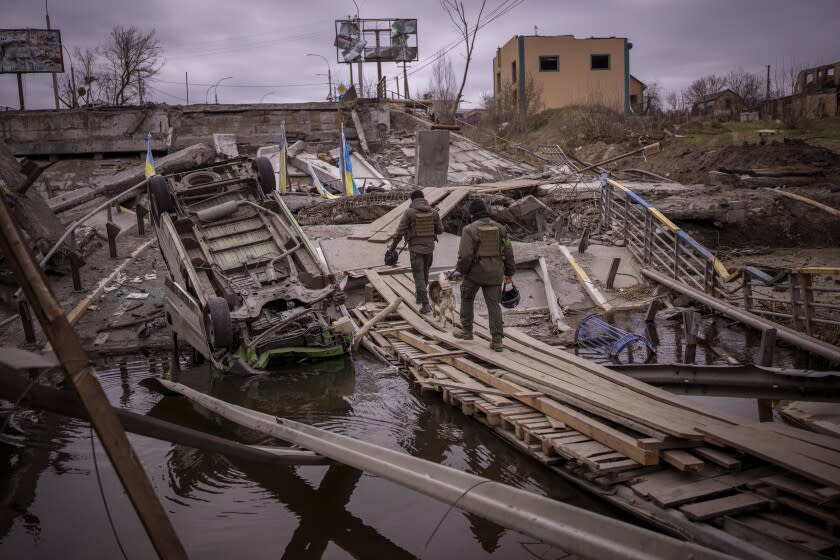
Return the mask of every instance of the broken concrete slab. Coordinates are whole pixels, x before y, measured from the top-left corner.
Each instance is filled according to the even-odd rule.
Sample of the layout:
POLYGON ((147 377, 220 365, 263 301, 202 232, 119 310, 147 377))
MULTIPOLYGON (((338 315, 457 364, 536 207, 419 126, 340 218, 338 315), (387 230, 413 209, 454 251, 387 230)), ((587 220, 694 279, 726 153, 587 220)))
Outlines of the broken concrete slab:
POLYGON ((416 136, 416 144, 415 165, 417 172, 415 179, 416 184, 423 187, 441 187, 447 185, 449 162, 449 146, 450 142, 449 131, 445 130, 431 130, 427 131, 417 131, 416 136))
MULTIPOLYGON (((216 150, 207 144, 195 144, 154 161, 157 174, 173 173, 207 165, 214 162, 216 158, 216 150)), ((98 194, 112 196, 142 181, 145 176, 145 168, 142 162, 138 162, 137 166, 125 170, 103 181, 96 190, 98 194)))
POLYGON ((239 151, 236 142, 236 136, 232 134, 213 133, 213 138, 214 146, 218 154, 231 159, 239 156, 239 151))

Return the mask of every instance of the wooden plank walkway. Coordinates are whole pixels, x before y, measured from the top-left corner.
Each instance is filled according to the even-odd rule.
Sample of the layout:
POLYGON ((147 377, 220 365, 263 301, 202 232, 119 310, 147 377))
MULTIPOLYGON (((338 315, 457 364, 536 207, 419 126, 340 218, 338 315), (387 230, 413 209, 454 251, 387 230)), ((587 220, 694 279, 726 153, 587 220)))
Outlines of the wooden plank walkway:
POLYGON ((422 391, 431 392, 493 430, 518 449, 563 475, 607 489, 623 484, 652 508, 681 510, 686 523, 702 523, 741 537, 746 529, 767 539, 747 539, 771 552, 779 538, 767 529, 784 523, 784 535, 795 539, 789 546, 807 556, 816 552, 832 557, 840 553, 840 475, 840 440, 775 423, 756 424, 691 402, 543 344, 514 329, 506 330, 505 352, 490 352, 486 320, 476 320, 474 341, 461 341, 417 313, 409 277, 402 275, 381 276, 371 270, 368 279, 383 302, 369 303, 353 312, 363 321, 400 296, 405 302, 369 335, 386 355, 406 369, 422 391))

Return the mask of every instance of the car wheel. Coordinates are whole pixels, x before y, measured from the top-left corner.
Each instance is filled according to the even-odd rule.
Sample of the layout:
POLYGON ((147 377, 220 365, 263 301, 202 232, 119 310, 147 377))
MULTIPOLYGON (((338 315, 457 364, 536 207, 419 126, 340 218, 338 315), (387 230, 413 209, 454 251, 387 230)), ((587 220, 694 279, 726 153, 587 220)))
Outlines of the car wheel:
POLYGON ((275 190, 276 190, 276 176, 271 161, 265 157, 258 157, 253 160, 253 167, 257 174, 263 193, 268 194, 275 190))
POLYGON ((224 298, 216 297, 212 297, 207 302, 204 312, 204 317, 205 329, 210 345, 213 349, 229 349, 233 343, 233 326, 232 321, 227 303, 224 298))
POLYGON ((167 180, 163 176, 156 175, 149 178, 148 183, 149 198, 150 202, 152 216, 156 224, 159 223, 159 218, 162 213, 172 212, 175 208, 174 200, 167 180))

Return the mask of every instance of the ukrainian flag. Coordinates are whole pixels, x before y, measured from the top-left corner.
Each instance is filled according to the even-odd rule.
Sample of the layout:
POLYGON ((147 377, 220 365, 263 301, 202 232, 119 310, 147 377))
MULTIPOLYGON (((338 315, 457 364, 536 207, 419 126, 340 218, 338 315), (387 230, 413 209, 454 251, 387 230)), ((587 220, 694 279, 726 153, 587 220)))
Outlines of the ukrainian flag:
POLYGON ((285 121, 282 121, 281 126, 279 146, 279 159, 278 182, 278 189, 281 194, 285 194, 288 186, 287 152, 287 143, 285 125, 285 121))
POLYGON ((152 153, 151 148, 152 135, 149 131, 146 138, 147 142, 146 158, 145 167, 145 177, 147 178, 156 175, 152 153))
POLYGON ((342 125, 341 134, 341 152, 342 156, 341 161, 342 170, 346 192, 346 196, 351 196, 358 195, 359 193, 352 176, 352 166, 349 149, 344 132, 343 126, 342 125))

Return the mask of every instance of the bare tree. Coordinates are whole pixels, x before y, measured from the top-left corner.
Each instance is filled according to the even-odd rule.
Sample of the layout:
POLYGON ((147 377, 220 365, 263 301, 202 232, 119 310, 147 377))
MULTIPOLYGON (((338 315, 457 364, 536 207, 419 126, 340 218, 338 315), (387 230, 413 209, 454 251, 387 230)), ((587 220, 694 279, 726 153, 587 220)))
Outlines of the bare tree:
POLYGON ((796 88, 798 77, 801 71, 806 69, 809 66, 795 60, 791 60, 774 66, 773 75, 772 93, 773 97, 783 97, 793 95, 797 93, 796 88))
POLYGON ((727 86, 741 98, 745 109, 754 109, 758 107, 763 95, 763 86, 761 77, 756 74, 744 71, 740 69, 731 71, 726 78, 727 86))
POLYGON ((60 84, 59 95, 60 100, 68 107, 74 106, 88 105, 102 101, 100 97, 102 78, 101 65, 96 50, 88 48, 83 49, 77 48, 73 52, 71 68, 76 77, 65 74, 60 84))
POLYGON ((118 26, 113 28, 106 43, 100 52, 105 62, 105 76, 102 82, 109 102, 114 105, 125 105, 137 99, 142 103, 144 96, 144 89, 148 80, 159 72, 163 65, 162 50, 154 30, 144 33, 134 27, 125 28, 118 26))
POLYGON ((534 80, 533 75, 529 73, 526 78, 524 92, 524 103, 520 104, 520 92, 517 84, 505 83, 495 95, 484 95, 483 100, 488 116, 488 124, 492 125, 497 132, 522 132, 529 129, 544 108, 542 100, 542 86, 534 80), (523 104, 525 107, 525 111, 520 110, 523 104))
MULTIPOLYGON (((725 88, 727 84, 726 78, 712 74, 697 79, 691 83, 687 89, 683 91, 683 97, 685 98, 687 105, 692 106, 710 95, 718 92, 725 88)), ((700 111, 705 113, 705 106, 703 106, 700 111)))
POLYGON ((661 85, 655 81, 649 84, 643 93, 642 114, 654 114, 662 112, 662 96, 661 85))
POLYGON ((455 120, 457 90, 458 86, 456 77, 450 60, 441 54, 436 60, 432 68, 432 75, 429 87, 429 96, 432 100, 432 108, 434 117, 436 121, 447 124, 452 124, 455 120))
POLYGON ((470 65, 472 58, 477 32, 482 25, 482 18, 487 0, 482 0, 478 13, 473 23, 471 22, 464 6, 463 1, 457 0, 441 0, 441 5, 460 34, 465 44, 465 63, 463 75, 457 95, 455 97, 455 107, 453 113, 457 112, 458 107, 462 99, 463 92, 466 82, 470 65))

